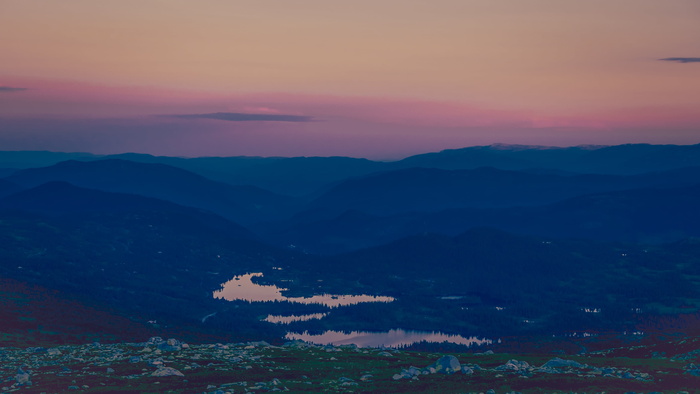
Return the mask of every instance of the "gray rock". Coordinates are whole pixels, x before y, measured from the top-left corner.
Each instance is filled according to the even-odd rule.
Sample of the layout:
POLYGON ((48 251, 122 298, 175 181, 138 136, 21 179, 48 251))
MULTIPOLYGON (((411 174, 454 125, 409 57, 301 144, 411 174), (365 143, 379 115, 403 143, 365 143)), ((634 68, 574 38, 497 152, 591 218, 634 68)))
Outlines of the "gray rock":
POLYGON ((603 368, 602 367, 601 374, 605 376, 608 375, 613 375, 617 372, 616 371, 614 368, 606 367, 607 368, 603 368))
POLYGON ((51 356, 60 355, 63 353, 58 349, 56 348, 51 348, 47 350, 47 354, 51 356))
MULTIPOLYGON (((410 379, 417 375, 413 375, 415 374, 405 369, 402 369, 401 373, 399 374, 401 377, 402 378, 410 379)), ((394 376, 396 376, 395 374, 394 376)))
POLYGON ((698 368, 695 364, 691 363, 687 365, 686 365, 684 369, 685 369, 685 373, 689 374, 693 376, 700 376, 700 368, 698 368))
POLYGON ((461 366, 459 360, 455 357, 451 355, 445 355, 436 361, 435 363, 428 367, 429 369, 430 367, 434 368, 436 373, 447 374, 452 374, 456 372, 461 370, 461 366))
POLYGON ((393 357, 393 354, 390 353, 385 351, 383 351, 377 354, 378 356, 387 357, 393 357))
POLYGON ((314 346, 306 342, 299 340, 292 340, 294 341, 290 341, 283 344, 283 347, 288 348, 304 349, 307 348, 314 346))
POLYGON ((421 374, 422 374, 422 370, 414 366, 412 366, 406 371, 408 372, 413 376, 417 376, 421 374))
POLYGON ((256 347, 260 347, 267 348, 273 346, 268 343, 269 342, 263 341, 258 341, 254 342, 248 342, 248 345, 251 346, 256 347))
POLYGON ((180 351, 182 348, 182 343, 178 340, 173 338, 169 338, 166 342, 162 342, 157 344, 157 348, 162 351, 180 351))
POLYGON ((566 360, 559 358, 554 358, 543 364, 541 368, 585 368, 586 366, 577 362, 573 360, 566 360))
POLYGON ((151 376, 157 377, 178 376, 184 376, 184 374, 176 369, 175 369, 171 367, 159 367, 158 369, 151 374, 151 376))
POLYGON ((519 361, 514 359, 510 359, 506 364, 497 367, 494 369, 498 371, 519 372, 526 372, 530 369, 530 365, 525 361, 519 361))
POLYGON ((165 342, 161 337, 155 336, 155 337, 148 338, 150 339, 144 344, 145 346, 152 345, 157 345, 162 343, 165 342))
POLYGON ((31 383, 31 377, 29 373, 19 368, 17 373, 14 378, 15 378, 16 383, 19 385, 30 385, 31 383))
POLYGON ((700 376, 700 369, 690 369, 692 370, 688 370, 685 372, 693 376, 700 376))

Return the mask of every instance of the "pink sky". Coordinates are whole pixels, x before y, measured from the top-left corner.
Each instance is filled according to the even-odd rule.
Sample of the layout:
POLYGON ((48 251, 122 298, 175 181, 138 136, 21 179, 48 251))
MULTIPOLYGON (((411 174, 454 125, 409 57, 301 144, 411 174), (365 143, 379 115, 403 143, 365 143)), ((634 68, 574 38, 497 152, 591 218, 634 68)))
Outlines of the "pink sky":
POLYGON ((138 152, 171 155, 338 155, 390 159, 428 151, 494 143, 557 145, 638 143, 700 144, 700 3, 695 0, 496 0, 356 0, 351 2, 258 0, 104 0, 5 0, 0 3, 0 150, 86 151, 97 153, 138 152), (227 120, 162 115, 197 115, 214 113, 259 114, 258 120, 241 121, 240 115, 229 115, 227 120), (658 59, 682 58, 685 62, 658 59))

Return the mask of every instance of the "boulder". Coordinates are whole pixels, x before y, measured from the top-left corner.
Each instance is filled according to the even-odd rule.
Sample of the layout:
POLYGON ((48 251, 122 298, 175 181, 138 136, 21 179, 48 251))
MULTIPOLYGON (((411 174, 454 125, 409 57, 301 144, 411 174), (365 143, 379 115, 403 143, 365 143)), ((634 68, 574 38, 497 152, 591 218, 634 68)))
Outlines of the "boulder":
POLYGON ((21 368, 19 368, 16 375, 15 376, 15 380, 18 385, 31 385, 31 377, 29 373, 25 371, 21 368))
POLYGON ((162 351, 180 351, 182 348, 182 344, 179 340, 172 338, 171 338, 164 342, 162 342, 157 344, 157 348, 162 351))
POLYGON ((685 371, 685 373, 694 376, 700 376, 700 368, 698 368, 695 364, 691 363, 684 367, 685 371))
POLYGON ((178 376, 184 376, 184 374, 176 369, 175 369, 171 367, 159 367, 158 369, 151 374, 151 376, 157 377, 178 376))
POLYGON ((286 348, 303 349, 308 348, 314 346, 306 342, 299 340, 294 340, 292 341, 284 342, 283 347, 286 348))
POLYGON ((58 349, 56 348, 50 348, 47 350, 47 354, 51 356, 60 355, 63 353, 58 349))
POLYGON ((251 346, 255 347, 253 348, 260 347, 267 348, 273 346, 268 343, 269 342, 263 341, 257 341, 253 342, 248 342, 247 345, 251 346))
POLYGON ((461 370, 461 365, 458 359, 451 355, 445 355, 438 359, 435 363, 428 367, 429 368, 433 367, 436 373, 447 374, 452 374, 461 370))
POLYGON ((559 358, 554 358, 543 364, 541 368, 585 368, 586 366, 577 362, 573 360, 567 360, 559 358))
POLYGON ((530 368, 530 364, 525 361, 519 361, 514 359, 510 359, 506 364, 497 367, 494 369, 498 371, 521 372, 527 372, 530 368))
POLYGON ((165 342, 161 337, 155 336, 155 337, 148 338, 150 339, 144 344, 144 346, 153 345, 158 345, 164 342, 165 342))
POLYGON ((151 366, 159 367, 164 365, 164 361, 161 357, 153 359, 148 360, 148 365, 151 366))

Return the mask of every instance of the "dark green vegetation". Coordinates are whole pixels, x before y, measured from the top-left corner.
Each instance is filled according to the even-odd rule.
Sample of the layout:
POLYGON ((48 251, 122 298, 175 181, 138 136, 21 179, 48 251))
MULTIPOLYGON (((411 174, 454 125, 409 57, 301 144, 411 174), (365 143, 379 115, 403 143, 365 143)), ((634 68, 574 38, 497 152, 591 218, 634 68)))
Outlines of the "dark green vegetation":
MULTIPOLYGON (((630 145, 602 148, 477 147, 418 156, 391 163, 345 158, 166 158, 141 155, 98 156, 43 153, 0 153, 4 177, 0 181, 0 346, 51 345, 140 340, 151 335, 172 336, 195 343, 264 340, 280 345, 286 332, 419 330, 503 340, 492 347, 499 352, 576 353, 622 346, 654 346, 677 337, 698 335, 700 299, 700 147, 630 145), (263 272, 256 282, 288 288, 284 295, 365 294, 395 297, 392 303, 365 303, 337 308, 281 302, 227 301, 213 298, 213 292, 235 275, 263 272), (325 312, 323 319, 278 325, 260 321, 268 315, 298 315, 325 312)), ((455 344, 413 344, 413 350, 466 351, 455 344)), ((481 390, 494 377, 463 376, 481 390)), ((639 369, 652 368, 653 361, 644 359, 639 369)), ((428 390, 419 383, 404 390, 428 390)), ((389 386, 367 386, 369 390, 389 390, 389 386)), ((500 387, 521 390, 514 382, 500 387)))

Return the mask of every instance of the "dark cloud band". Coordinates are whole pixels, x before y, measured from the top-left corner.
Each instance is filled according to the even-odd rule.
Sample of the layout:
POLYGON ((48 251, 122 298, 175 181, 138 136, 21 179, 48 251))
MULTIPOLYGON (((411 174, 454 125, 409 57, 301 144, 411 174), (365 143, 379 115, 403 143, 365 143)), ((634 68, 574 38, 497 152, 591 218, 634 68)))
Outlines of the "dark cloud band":
POLYGON ((4 86, 0 86, 0 93, 3 92, 15 92, 24 91, 28 89, 26 88, 14 87, 4 86))
POLYGON ((217 112, 218 113, 198 114, 166 115, 169 117, 188 119, 211 119, 237 122, 246 121, 267 121, 290 122, 308 122, 313 121, 313 118, 308 116, 304 116, 280 114, 257 114, 239 113, 217 112))
POLYGON ((658 60, 665 61, 675 62, 682 63, 691 63, 700 62, 700 57, 671 57, 667 58, 663 58, 658 60))

